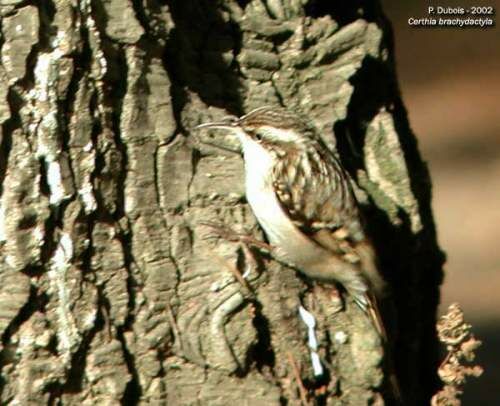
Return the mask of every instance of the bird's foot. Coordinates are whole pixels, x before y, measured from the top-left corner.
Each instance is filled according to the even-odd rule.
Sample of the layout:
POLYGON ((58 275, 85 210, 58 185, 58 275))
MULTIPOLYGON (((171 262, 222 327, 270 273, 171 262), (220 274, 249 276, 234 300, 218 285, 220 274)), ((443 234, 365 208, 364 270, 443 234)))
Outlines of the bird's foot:
POLYGON ((225 224, 213 222, 206 221, 204 222, 200 222, 201 225, 209 227, 212 230, 209 237, 214 238, 220 238, 232 242, 236 242, 240 243, 247 248, 250 247, 254 247, 258 249, 267 253, 271 253, 273 249, 272 246, 251 236, 251 235, 245 233, 241 233, 234 230, 225 224))
POLYGON ((251 274, 256 273, 259 267, 257 259, 251 248, 256 248, 260 251, 270 254, 273 248, 268 244, 255 238, 248 234, 237 232, 230 227, 220 223, 212 222, 202 222, 199 224, 210 228, 211 230, 209 234, 206 238, 216 238, 235 243, 240 247, 244 260, 244 269, 241 274, 235 267, 231 267, 231 270, 240 283, 244 284, 244 281, 249 279, 251 274))

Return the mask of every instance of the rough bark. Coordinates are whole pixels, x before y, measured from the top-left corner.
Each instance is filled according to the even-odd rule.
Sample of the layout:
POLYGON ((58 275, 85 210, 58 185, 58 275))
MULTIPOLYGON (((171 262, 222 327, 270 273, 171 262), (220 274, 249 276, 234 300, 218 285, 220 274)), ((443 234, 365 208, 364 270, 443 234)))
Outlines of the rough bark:
POLYGON ((370 1, 333 3, 310 0, 195 1, 125 0, 57 0, 38 2, 11 0, 1 2, 0 138, 0 320, 1 404, 85 404, 254 405, 300 404, 306 396, 311 404, 380 404, 386 398, 382 344, 368 318, 347 298, 342 301, 323 288, 255 251, 257 265, 243 285, 233 274, 251 265, 250 256, 240 245, 213 237, 205 222, 214 221, 264 238, 244 198, 241 157, 196 143, 190 130, 197 124, 229 114, 241 114, 261 105, 282 105, 308 114, 359 185, 359 193, 382 268, 393 288, 394 315, 390 333, 394 342, 396 369, 408 404, 425 405, 436 388, 436 356, 435 317, 443 256, 437 246, 431 210, 429 177, 408 124, 395 79, 390 29, 379 7, 370 1), (307 328, 297 314, 300 304, 314 315, 324 376, 313 377, 307 328))

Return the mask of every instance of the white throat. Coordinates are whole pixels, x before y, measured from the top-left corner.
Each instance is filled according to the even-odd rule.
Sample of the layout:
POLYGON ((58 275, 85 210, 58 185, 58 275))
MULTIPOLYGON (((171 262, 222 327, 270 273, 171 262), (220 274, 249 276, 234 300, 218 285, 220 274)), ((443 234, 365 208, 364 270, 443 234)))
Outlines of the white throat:
POLYGON ((274 246, 273 255, 289 265, 293 265, 308 275, 315 278, 323 278, 325 274, 325 265, 332 255, 313 242, 296 227, 283 208, 276 195, 273 183, 273 169, 276 158, 258 143, 244 134, 237 134, 241 142, 245 161, 246 185, 246 197, 260 225, 264 230, 270 242, 274 246))
POLYGON ((239 137, 242 144, 245 163, 245 168, 246 198, 259 222, 266 233, 271 243, 275 245, 281 245, 281 243, 286 236, 286 231, 290 226, 294 227, 288 217, 283 210, 276 196, 273 185, 273 177, 272 172, 275 158, 264 148, 257 142, 242 133, 239 137))
MULTIPOLYGON (((264 230, 278 257, 286 263, 299 266, 305 258, 302 250, 312 244, 293 223, 281 205, 276 195, 273 183, 273 170, 275 157, 259 144, 243 134, 240 138, 242 144, 245 163, 246 181, 246 197, 259 223, 264 230)), ((310 248, 309 252, 317 254, 315 249, 310 248)))

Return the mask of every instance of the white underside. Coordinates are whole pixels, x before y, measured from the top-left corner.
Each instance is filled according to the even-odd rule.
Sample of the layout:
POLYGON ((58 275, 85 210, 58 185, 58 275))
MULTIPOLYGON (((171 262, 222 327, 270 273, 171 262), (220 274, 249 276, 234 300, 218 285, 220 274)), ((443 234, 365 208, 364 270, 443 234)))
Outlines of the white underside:
POLYGON ((282 207, 274 191, 272 171, 274 165, 273 156, 266 151, 261 145, 248 137, 243 133, 239 133, 238 136, 242 144, 245 162, 246 182, 246 197, 259 223, 265 232, 274 249, 273 254, 276 258, 290 265, 294 266, 310 277, 325 280, 335 280, 341 283, 358 298, 363 298, 366 290, 366 285, 354 266, 343 261, 314 242, 300 231, 290 219, 282 207))
POLYGON ((300 270, 314 277, 323 277, 314 269, 325 258, 326 252, 304 235, 294 224, 283 209, 274 191, 272 171, 274 165, 273 158, 260 144, 243 135, 238 135, 242 144, 245 161, 246 181, 246 197, 259 223, 264 230, 269 240, 274 247, 275 253, 279 259, 291 265, 297 266, 300 270))
POLYGON ((271 243, 280 247, 290 232, 294 232, 295 228, 283 210, 277 198, 273 188, 272 181, 273 157, 258 143, 245 136, 241 136, 240 139, 242 143, 243 147, 245 161, 246 181, 246 197, 252 209, 260 224, 264 229, 271 243))

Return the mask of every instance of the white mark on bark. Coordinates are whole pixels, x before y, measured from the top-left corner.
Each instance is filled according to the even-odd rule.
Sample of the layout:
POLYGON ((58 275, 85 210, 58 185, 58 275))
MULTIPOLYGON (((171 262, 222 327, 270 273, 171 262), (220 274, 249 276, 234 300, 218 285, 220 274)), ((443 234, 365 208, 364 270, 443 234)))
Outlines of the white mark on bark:
POLYGON ((303 307, 299 305, 299 313, 302 320, 306 325, 308 328, 308 344, 310 348, 316 350, 317 348, 317 342, 314 329, 316 324, 314 316, 303 307))
POLYGON ((319 376, 323 375, 323 369, 318 353, 315 351, 311 351, 311 361, 314 373, 315 376, 319 376))
POLYGON ((64 188, 62 182, 61 170, 60 166, 58 162, 53 161, 48 163, 47 174, 47 182, 49 186, 50 191, 50 195, 49 200, 50 204, 57 205, 63 200, 64 196, 64 188))
POLYGON ((78 192, 82 200, 84 208, 86 214, 89 214, 95 210, 97 206, 93 193, 92 183, 88 182, 84 184, 81 187, 78 192))
POLYGON ((67 271, 70 266, 73 253, 73 244, 70 235, 64 232, 59 239, 58 245, 50 262, 50 266, 48 274, 50 281, 50 291, 55 293, 58 299, 58 304, 56 311, 58 322, 57 330, 58 342, 58 349, 61 353, 64 362, 69 362, 71 355, 71 351, 78 340, 78 333, 73 316, 71 312, 69 300, 69 293, 66 284, 66 275, 67 271))
POLYGON ((92 141, 90 141, 83 147, 83 151, 85 152, 89 152, 93 149, 93 145, 92 141))
POLYGON ((34 72, 37 84, 37 86, 30 95, 34 96, 38 101, 43 102, 48 101, 52 75, 51 68, 52 62, 52 55, 48 53, 41 53, 38 57, 34 72))
POLYGON ((243 279, 247 279, 250 275, 252 270, 252 267, 249 265, 247 265, 243 274, 242 275, 243 279))
POLYGON ((82 149, 86 154, 85 156, 82 156, 81 163, 82 167, 86 169, 85 170, 86 175, 82 183, 78 189, 78 193, 80 197, 86 214, 90 214, 91 212, 95 211, 97 207, 97 203, 95 198, 93 186, 91 179, 91 173, 95 165, 95 151, 93 151, 93 144, 90 140, 82 149))
MULTIPOLYGON (((32 100, 32 107, 33 121, 29 127, 31 131, 37 139, 37 148, 36 155, 44 160, 47 171, 47 181, 50 191, 49 203, 53 205, 59 205, 64 199, 68 197, 65 192, 62 180, 61 169, 58 159, 60 152, 59 122, 58 121, 56 104, 58 103, 57 86, 57 79, 59 72, 59 62, 64 53, 59 48, 55 48, 51 53, 40 53, 34 70, 36 86, 30 91, 29 96, 32 100)), ((53 41, 54 45, 57 46, 61 40, 61 35, 58 35, 53 41)))
POLYGON ((93 37, 96 42, 95 53, 95 59, 99 66, 99 70, 96 79, 101 80, 107 72, 107 62, 103 51, 101 45, 101 39, 98 31, 96 28, 96 24, 92 14, 92 6, 90 0, 85 0, 80 3, 80 8, 85 16, 85 24, 89 30, 93 37))
POLYGON ((38 131, 39 136, 36 155, 44 160, 47 172, 47 182, 50 191, 49 202, 53 205, 59 205, 66 196, 62 180, 61 169, 60 165, 57 161, 58 150, 54 150, 54 146, 50 145, 46 141, 52 133, 57 131, 58 123, 53 111, 44 116, 38 131), (48 134, 44 131, 48 129, 48 134))
POLYGON ((334 339, 337 343, 341 344, 345 344, 347 341, 348 337, 346 333, 342 331, 339 331, 334 334, 334 339))
MULTIPOLYGON (((55 37, 52 39, 51 44, 53 48, 55 48, 54 52, 61 52, 59 47, 63 45, 66 38, 66 34, 64 31, 58 30, 58 31, 55 37)), ((62 57, 62 52, 61 55, 62 57)))
POLYGON ((316 322, 314 317, 312 313, 308 312, 303 306, 299 306, 299 314, 302 320, 308 328, 308 345, 311 351, 311 361, 313 369, 315 376, 319 376, 323 375, 323 368, 321 363, 317 352, 318 344, 317 339, 315 333, 315 326, 316 322))
POLYGON ((82 327, 86 328, 90 328, 95 325, 96 315, 98 313, 94 312, 89 312, 85 314, 82 321, 82 327))
POLYGON ((45 234, 45 229, 43 225, 39 224, 33 229, 33 230, 32 234, 36 242, 37 241, 38 242, 38 246, 40 246, 40 247, 44 244, 45 234))

